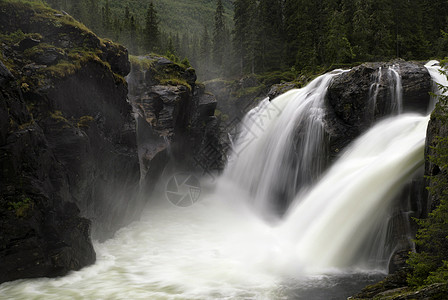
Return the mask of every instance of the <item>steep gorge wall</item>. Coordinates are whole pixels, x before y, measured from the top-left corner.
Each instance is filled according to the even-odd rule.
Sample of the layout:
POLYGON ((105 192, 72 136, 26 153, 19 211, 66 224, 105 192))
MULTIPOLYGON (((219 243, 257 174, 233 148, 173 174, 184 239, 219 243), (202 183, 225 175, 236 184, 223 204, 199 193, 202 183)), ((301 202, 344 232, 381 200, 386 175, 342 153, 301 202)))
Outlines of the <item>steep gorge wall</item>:
POLYGON ((214 116, 217 100, 197 83, 194 69, 179 65, 159 56, 147 56, 133 59, 132 69, 126 49, 109 41, 100 39, 70 16, 37 3, 7 1, 0 4, 0 169, 0 282, 23 278, 59 276, 93 263, 96 257, 90 238, 101 239, 109 238, 117 229, 138 217, 161 175, 185 171, 212 175, 222 167, 224 153, 220 140, 218 119, 214 116))
POLYGON ((219 122, 215 114, 217 102, 213 95, 206 92, 203 85, 196 83, 196 74, 193 68, 181 65, 173 62, 164 57, 153 55, 131 58, 132 70, 127 79, 129 83, 129 99, 134 108, 137 122, 137 135, 142 181, 146 193, 152 193, 157 180, 164 172, 168 177, 180 172, 197 173, 201 175, 214 176, 214 173, 222 168, 225 154, 220 138, 219 122))
POLYGON ((1 100, 0 107, 0 257, 0 282, 21 278, 62 275, 71 270, 76 270, 95 261, 95 253, 90 240, 91 222, 95 224, 97 238, 105 237, 125 222, 127 210, 138 192, 139 168, 135 135, 135 124, 131 106, 127 101, 127 86, 123 77, 129 72, 128 52, 122 47, 100 39, 70 17, 39 4, 8 1, 0 3, 0 40, 2 47, 0 67, 1 100))

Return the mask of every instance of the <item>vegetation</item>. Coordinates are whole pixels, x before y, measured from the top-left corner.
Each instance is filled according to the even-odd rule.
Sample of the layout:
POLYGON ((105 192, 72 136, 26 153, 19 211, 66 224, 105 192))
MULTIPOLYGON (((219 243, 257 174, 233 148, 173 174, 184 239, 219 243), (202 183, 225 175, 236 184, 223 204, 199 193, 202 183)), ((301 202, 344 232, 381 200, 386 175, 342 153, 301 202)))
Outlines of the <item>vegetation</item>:
POLYGON ((26 197, 22 195, 17 201, 11 202, 13 201, 8 202, 9 210, 13 210, 18 218, 23 218, 27 216, 29 211, 34 207, 34 204, 32 200, 28 197, 26 197))
POLYGON ((443 1, 418 0, 414 1, 400 0, 370 0, 364 1, 342 0, 319 1, 301 0, 235 0, 235 26, 233 38, 234 48, 240 59, 238 67, 240 73, 266 71, 277 68, 287 68, 293 66, 298 70, 314 70, 319 66, 328 66, 335 63, 350 63, 356 61, 366 61, 385 60, 398 57, 406 59, 425 59, 429 57, 443 55, 447 49, 440 36, 440 31, 448 25, 446 21, 448 10, 443 1))
MULTIPOLYGON (((408 278, 408 283, 414 287, 420 287, 436 283, 448 283, 448 176, 448 136, 437 136, 435 139, 435 146, 432 146, 433 154, 428 157, 429 161, 436 166, 439 171, 428 178, 431 184, 428 188, 430 195, 437 195, 437 207, 429 214, 428 218, 417 220, 419 227, 415 243, 418 248, 418 253, 411 253, 408 263, 412 267, 412 272, 408 278)), ((448 96, 440 96, 436 109, 432 116, 440 121, 440 127, 448 128, 448 96)), ((448 87, 441 86, 442 91, 448 91, 448 87)))
POLYGON ((163 85, 182 85, 186 87, 191 91, 191 86, 182 76, 186 69, 190 67, 187 59, 182 62, 176 62, 177 58, 174 60, 172 64, 161 65, 156 67, 155 61, 161 58, 165 58, 170 59, 170 57, 156 55, 141 57, 143 56, 136 56, 130 55, 130 60, 132 67, 137 69, 141 71, 145 70, 150 70, 153 77, 152 79, 163 85))
POLYGON ((192 0, 187 3, 180 0, 119 1, 115 0, 47 0, 53 7, 67 11, 100 35, 124 44, 133 55, 154 52, 178 59, 186 56, 196 68, 201 79, 206 80, 222 76, 229 77, 245 74, 294 69, 295 73, 315 73, 334 64, 384 60, 400 57, 406 59, 424 59, 443 56, 448 49, 448 43, 441 37, 440 32, 447 29, 448 8, 443 0, 414 0, 369 0, 365 1, 341 0, 320 1, 302 0, 192 0))

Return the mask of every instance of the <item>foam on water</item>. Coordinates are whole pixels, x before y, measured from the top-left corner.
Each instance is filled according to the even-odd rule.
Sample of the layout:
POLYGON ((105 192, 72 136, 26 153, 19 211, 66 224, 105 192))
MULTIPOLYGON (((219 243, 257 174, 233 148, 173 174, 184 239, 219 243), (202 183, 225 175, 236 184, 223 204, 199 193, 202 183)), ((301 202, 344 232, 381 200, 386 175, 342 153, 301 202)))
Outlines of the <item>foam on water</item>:
MULTIPOLYGON (((201 199, 193 207, 181 208, 167 205, 148 208, 140 220, 118 231, 114 238, 103 243, 94 243, 98 259, 94 265, 60 278, 23 280, 5 283, 0 286, 0 299, 244 299, 277 299, 298 298, 294 291, 298 289, 302 290, 331 288, 335 283, 331 279, 342 275, 363 272, 377 272, 374 266, 366 264, 364 258, 359 256, 370 230, 384 218, 384 212, 401 186, 423 162, 423 152, 428 116, 401 115, 382 121, 351 145, 342 156, 314 186, 297 194, 284 219, 274 225, 259 216, 267 206, 272 189, 263 189, 259 182, 272 183, 296 174, 292 173, 282 174, 282 168, 263 160, 271 158, 284 165, 284 150, 290 154, 292 145, 287 141, 300 123, 311 130, 309 134, 319 133, 321 102, 332 77, 342 71, 338 71, 318 78, 304 89, 290 91, 273 102, 266 101, 250 114, 260 117, 245 124, 255 135, 253 142, 245 146, 236 142, 237 155, 213 191, 201 194, 201 199), (265 112, 274 104, 278 114, 270 115, 265 112), (260 210, 252 209, 258 200, 260 210), (247 168, 261 163, 261 168, 247 168), (307 113, 312 120, 303 121, 307 113)), ((316 145, 305 137, 300 144, 314 150, 316 145)), ((307 159, 312 159, 311 153, 304 153, 307 159)))

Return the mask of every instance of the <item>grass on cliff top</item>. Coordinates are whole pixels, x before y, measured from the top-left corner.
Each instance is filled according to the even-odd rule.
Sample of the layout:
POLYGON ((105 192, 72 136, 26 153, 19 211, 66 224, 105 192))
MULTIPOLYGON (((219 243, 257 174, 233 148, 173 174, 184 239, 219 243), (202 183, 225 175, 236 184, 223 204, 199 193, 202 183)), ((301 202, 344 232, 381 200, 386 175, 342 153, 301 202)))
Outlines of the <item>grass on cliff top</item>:
POLYGON ((182 76, 182 75, 189 66, 174 62, 168 57, 159 55, 152 54, 147 56, 137 56, 129 55, 129 59, 131 63, 132 68, 141 71, 149 70, 153 74, 153 78, 162 85, 182 85, 186 87, 191 91, 192 88, 182 76), (157 61, 162 58, 170 60, 173 63, 164 65, 157 66, 157 61))
MULTIPOLYGON (((11 19, 23 17, 29 18, 23 23, 32 28, 36 28, 36 32, 23 32, 21 28, 13 32, 4 32, 0 34, 0 43, 12 49, 16 48, 23 39, 30 38, 42 41, 33 47, 27 49, 22 53, 16 52, 10 57, 0 51, 0 59, 16 77, 20 86, 24 87, 28 90, 45 84, 48 78, 63 78, 74 74, 88 62, 96 62, 111 70, 110 64, 100 58, 102 54, 101 48, 112 42, 97 37, 84 25, 71 17, 51 8, 41 1, 23 0, 7 0, 0 3, 0 12, 11 14, 11 19), (54 65, 37 67, 30 72, 24 73, 24 66, 35 63, 35 57, 50 49, 59 53, 60 57, 54 65), (65 35, 77 43, 61 49, 61 45, 57 45, 65 35), (51 31, 50 37, 44 35, 51 31), (45 32, 40 28, 45 28, 45 32)), ((115 82, 120 83, 125 81, 123 77, 114 73, 115 82)), ((12 25, 11 28, 22 27, 12 25)))
POLYGON ((77 21, 72 17, 59 11, 53 9, 49 6, 42 0, 2 0, 0 3, 0 9, 3 7, 8 9, 9 13, 15 13, 17 17, 24 16, 27 14, 22 13, 27 10, 32 10, 34 14, 31 21, 40 22, 51 22, 57 27, 64 25, 68 25, 79 29, 80 30, 93 34, 94 33, 83 24, 77 21))

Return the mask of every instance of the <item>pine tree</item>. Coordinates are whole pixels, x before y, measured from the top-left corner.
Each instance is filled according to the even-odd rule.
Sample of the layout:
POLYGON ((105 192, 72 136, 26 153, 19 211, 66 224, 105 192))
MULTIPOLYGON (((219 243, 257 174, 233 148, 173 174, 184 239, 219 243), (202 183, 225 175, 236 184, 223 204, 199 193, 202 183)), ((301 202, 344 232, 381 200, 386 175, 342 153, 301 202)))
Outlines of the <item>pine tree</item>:
POLYGON ((354 55, 352 50, 351 45, 347 37, 346 30, 346 26, 344 22, 344 16, 342 12, 335 10, 329 22, 329 30, 327 39, 326 52, 325 59, 327 64, 331 64, 336 62, 343 63, 347 63, 352 60, 354 55))
POLYGON ((260 22, 259 31, 260 53, 258 66, 260 71, 265 71, 275 69, 281 65, 284 52, 284 41, 282 36, 283 28, 283 6, 281 0, 260 0, 259 5, 259 18, 260 22))
POLYGON ((199 68, 200 72, 202 76, 208 78, 210 70, 210 61, 211 49, 212 45, 211 44, 211 40, 206 26, 204 26, 203 34, 201 38, 200 45, 200 62, 201 64, 199 68))
POLYGON ((144 40, 144 44, 146 51, 156 51, 159 46, 159 38, 160 34, 159 27, 159 21, 156 10, 153 3, 151 1, 147 10, 145 21, 146 27, 145 25, 144 40))
POLYGON ((224 8, 221 0, 217 0, 217 7, 215 13, 214 27, 213 36, 213 60, 216 67, 221 68, 222 64, 224 47, 225 24, 224 23, 224 8))
POLYGON ((285 50, 285 56, 286 64, 290 66, 294 65, 297 52, 299 48, 298 41, 298 37, 299 33, 298 28, 299 28, 298 23, 299 22, 298 17, 299 3, 295 0, 285 0, 284 18, 285 22, 284 28, 285 50))
POLYGON ((106 4, 105 5, 102 9, 102 25, 103 31, 106 36, 108 36, 112 26, 112 20, 110 7, 109 2, 109 0, 106 0, 106 4))

